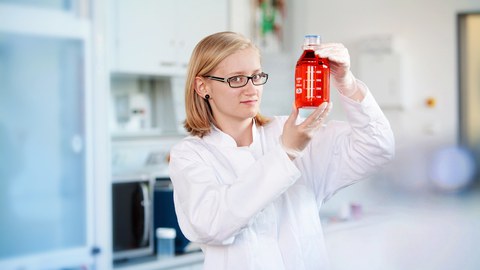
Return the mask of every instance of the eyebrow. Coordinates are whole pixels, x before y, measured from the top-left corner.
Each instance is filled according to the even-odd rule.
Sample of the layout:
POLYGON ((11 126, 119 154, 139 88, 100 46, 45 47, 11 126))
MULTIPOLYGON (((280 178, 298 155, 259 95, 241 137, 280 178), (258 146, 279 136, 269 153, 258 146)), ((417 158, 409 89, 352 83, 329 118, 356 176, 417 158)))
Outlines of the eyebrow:
MULTIPOLYGON (((244 75, 247 73, 245 72, 238 71, 236 72, 229 73, 224 77, 230 77, 235 76, 244 75)), ((253 71, 253 72, 248 75, 251 75, 257 74, 259 73, 263 71, 261 70, 263 69, 259 68, 253 71)))

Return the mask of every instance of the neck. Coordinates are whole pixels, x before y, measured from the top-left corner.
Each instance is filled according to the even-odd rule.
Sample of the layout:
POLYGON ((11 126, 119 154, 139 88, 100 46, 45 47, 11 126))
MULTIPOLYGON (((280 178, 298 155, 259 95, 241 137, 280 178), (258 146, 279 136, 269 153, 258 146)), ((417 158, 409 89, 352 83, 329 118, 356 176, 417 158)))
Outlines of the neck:
POLYGON ((253 141, 253 135, 251 131, 252 129, 253 119, 247 119, 240 122, 229 122, 221 124, 219 127, 223 132, 231 136, 235 141, 238 147, 249 146, 253 141))

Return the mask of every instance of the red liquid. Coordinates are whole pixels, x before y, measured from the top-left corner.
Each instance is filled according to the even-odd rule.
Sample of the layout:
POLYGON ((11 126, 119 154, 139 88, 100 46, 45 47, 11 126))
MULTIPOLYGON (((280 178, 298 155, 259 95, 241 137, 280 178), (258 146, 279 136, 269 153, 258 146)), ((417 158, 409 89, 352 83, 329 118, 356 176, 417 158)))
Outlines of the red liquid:
POLYGON ((299 60, 297 61, 295 73, 295 103, 297 108, 317 107, 324 102, 329 102, 330 98, 329 80, 330 74, 329 62, 327 58, 321 58, 317 56, 313 50, 305 50, 299 60))

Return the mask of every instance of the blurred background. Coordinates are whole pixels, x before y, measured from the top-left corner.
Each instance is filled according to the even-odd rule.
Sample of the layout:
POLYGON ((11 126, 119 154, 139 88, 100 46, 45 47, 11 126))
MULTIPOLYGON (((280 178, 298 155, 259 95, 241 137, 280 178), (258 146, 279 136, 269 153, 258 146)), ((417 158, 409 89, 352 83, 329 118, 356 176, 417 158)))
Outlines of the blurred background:
MULTIPOLYGON (((266 115, 289 115, 293 97, 293 79, 295 63, 300 55, 304 34, 319 34, 324 42, 341 42, 349 49, 353 74, 368 85, 390 122, 396 138, 396 157, 392 163, 368 179, 343 190, 326 202, 320 214, 324 227, 332 269, 416 269, 421 270, 480 269, 480 257, 475 254, 480 245, 480 34, 480 2, 471 0, 369 0, 363 1, 263 0, 136 0, 0 0, 0 269, 201 269, 202 256, 197 247, 184 245, 177 227, 176 257, 157 259, 155 232, 156 227, 175 227, 167 167, 169 147, 187 135, 181 125, 185 117, 183 95, 186 68, 192 49, 202 37, 215 32, 228 30, 243 33, 261 48, 263 68, 269 75, 262 102, 262 112, 266 115)), ((329 119, 345 119, 336 91, 332 89, 333 110, 329 119)))

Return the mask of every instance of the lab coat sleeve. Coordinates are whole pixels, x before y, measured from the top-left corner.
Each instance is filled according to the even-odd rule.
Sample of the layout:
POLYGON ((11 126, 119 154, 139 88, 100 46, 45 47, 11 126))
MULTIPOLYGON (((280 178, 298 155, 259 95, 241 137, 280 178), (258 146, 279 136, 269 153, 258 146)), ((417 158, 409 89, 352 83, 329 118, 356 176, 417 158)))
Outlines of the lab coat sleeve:
POLYGON ((360 103, 343 96, 340 97, 347 116, 348 122, 332 121, 327 124, 312 141, 307 158, 308 165, 300 164, 312 168, 306 176, 316 188, 318 202, 326 200, 340 189, 366 177, 378 170, 393 158, 395 146, 393 133, 388 121, 365 84, 357 80, 357 85, 365 90, 366 96, 360 103))
POLYGON ((208 244, 229 244, 233 242, 236 235, 249 224, 250 220, 265 207, 281 194, 299 178, 300 173, 280 146, 275 147, 238 176, 233 183, 225 184, 218 177, 213 166, 207 162, 212 153, 194 142, 186 142, 172 149, 169 172, 174 186, 174 196, 176 213, 182 231, 187 238, 193 242, 208 244))

